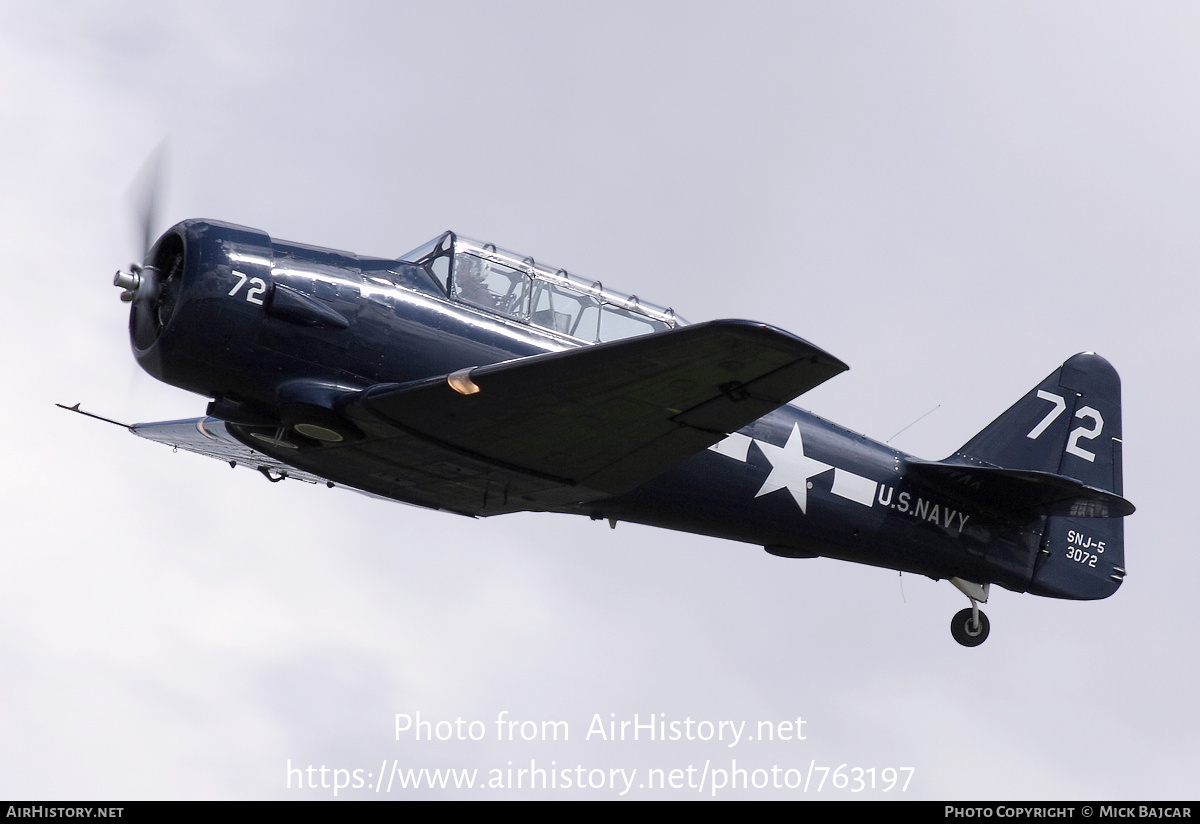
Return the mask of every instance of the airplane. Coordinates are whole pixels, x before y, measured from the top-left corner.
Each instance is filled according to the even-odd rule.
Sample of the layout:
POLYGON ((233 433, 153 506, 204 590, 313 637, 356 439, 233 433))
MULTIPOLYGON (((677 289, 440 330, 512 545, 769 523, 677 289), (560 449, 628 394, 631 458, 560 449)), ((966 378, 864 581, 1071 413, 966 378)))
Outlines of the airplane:
POLYGON ((758 545, 781 558, 833 558, 951 581, 971 602, 952 619, 952 637, 966 647, 981 645, 991 629, 983 611, 992 585, 1051 598, 1090 600, 1110 597, 1124 580, 1123 520, 1135 507, 1123 497, 1120 380, 1112 365, 1093 352, 1073 356, 946 460, 924 461, 790 405, 791 401, 849 367, 834 356, 780 328, 740 319, 689 323, 668 309, 526 257, 449 232, 398 258, 377 258, 274 239, 262 231, 212 220, 187 220, 169 229, 114 283, 130 305, 129 334, 136 361, 155 378, 210 399, 204 418, 123 425, 138 436, 257 470, 273 483, 287 478, 344 487, 391 500, 472 517, 527 511, 563 512, 616 523, 631 522, 758 545))

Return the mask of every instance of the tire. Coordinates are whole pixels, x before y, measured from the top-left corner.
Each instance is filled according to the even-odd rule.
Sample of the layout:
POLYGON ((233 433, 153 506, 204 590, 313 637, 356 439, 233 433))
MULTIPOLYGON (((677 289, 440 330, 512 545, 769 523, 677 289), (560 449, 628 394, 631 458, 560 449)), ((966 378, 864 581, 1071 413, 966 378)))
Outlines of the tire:
POLYGON ((951 631, 955 641, 964 646, 971 647, 980 646, 987 638, 990 631, 990 623, 987 617, 983 612, 979 610, 979 628, 972 628, 973 614, 973 608, 966 608, 957 613, 953 618, 951 624, 951 631))

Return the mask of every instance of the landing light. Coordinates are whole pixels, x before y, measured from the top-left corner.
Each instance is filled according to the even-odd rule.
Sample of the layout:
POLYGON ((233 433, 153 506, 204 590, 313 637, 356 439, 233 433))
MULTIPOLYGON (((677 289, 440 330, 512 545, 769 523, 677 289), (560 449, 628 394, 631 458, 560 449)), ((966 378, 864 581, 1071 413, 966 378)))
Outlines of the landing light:
POLYGON ((447 378, 447 382, 452 389, 462 395, 471 395, 480 392, 480 387, 470 379, 469 374, 474 367, 468 367, 450 374, 447 378))

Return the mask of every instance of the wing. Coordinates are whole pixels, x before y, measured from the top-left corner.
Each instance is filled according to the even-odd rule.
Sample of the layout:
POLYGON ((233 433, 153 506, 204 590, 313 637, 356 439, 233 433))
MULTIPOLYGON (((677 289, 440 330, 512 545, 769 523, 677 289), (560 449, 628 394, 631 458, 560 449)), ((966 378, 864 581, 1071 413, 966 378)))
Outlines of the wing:
POLYGON ((641 337, 494 364, 405 385, 380 385, 342 397, 336 408, 363 433, 361 438, 288 450, 253 440, 256 448, 309 473, 394 499, 474 515, 553 508, 614 495, 639 485, 847 368, 842 362, 790 333, 757 323, 727 319, 641 337))
POLYGON ((271 480, 291 478, 311 483, 324 483, 325 479, 297 469, 282 461, 262 453, 244 444, 228 431, 226 423, 216 418, 209 417, 199 419, 133 424, 126 427, 130 432, 146 439, 227 462, 234 466, 240 465, 259 470, 271 480))

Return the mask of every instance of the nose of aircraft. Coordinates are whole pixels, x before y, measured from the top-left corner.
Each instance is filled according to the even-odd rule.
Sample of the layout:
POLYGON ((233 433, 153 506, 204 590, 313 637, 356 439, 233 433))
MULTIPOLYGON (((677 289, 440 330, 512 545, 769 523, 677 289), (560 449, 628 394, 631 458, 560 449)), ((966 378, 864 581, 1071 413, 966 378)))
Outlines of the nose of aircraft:
POLYGON ((131 304, 130 329, 134 344, 139 349, 146 349, 154 342, 170 320, 182 285, 185 249, 183 239, 172 229, 156 241, 150 249, 144 265, 130 264, 127 271, 117 271, 112 283, 121 290, 121 300, 131 304))

